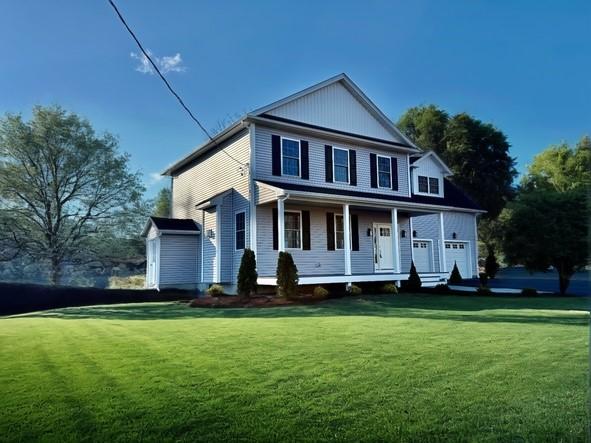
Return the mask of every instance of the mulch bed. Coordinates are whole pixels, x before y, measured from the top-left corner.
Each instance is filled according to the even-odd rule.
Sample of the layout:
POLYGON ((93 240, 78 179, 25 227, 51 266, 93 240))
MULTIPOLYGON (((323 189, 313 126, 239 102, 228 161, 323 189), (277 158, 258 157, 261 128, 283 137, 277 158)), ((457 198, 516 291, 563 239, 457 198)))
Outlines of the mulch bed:
POLYGON ((282 297, 270 296, 256 296, 246 299, 236 296, 231 296, 208 296, 191 300, 189 307, 208 308, 257 308, 308 304, 318 302, 322 300, 312 295, 304 295, 300 296, 296 299, 287 299, 282 297))

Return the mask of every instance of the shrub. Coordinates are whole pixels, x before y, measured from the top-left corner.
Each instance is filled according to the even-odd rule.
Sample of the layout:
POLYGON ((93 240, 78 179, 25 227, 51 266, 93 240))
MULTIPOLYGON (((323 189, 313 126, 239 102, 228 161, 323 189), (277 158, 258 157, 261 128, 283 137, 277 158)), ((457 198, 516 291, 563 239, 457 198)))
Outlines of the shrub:
POLYGON ((451 273, 449 280, 449 283, 456 285, 456 284, 460 284, 462 281, 462 277, 457 266, 457 262, 454 262, 454 266, 451 273))
POLYGON ((206 293, 211 296, 216 296, 223 295, 224 293, 224 289, 222 285, 217 284, 213 284, 207 289, 206 293))
POLYGON ((357 296, 362 294, 362 289, 358 286, 354 284, 351 284, 347 289, 348 294, 353 296, 357 296))
POLYGON ((132 275, 127 277, 115 276, 109 277, 108 282, 108 289, 143 289, 145 286, 145 275, 132 275))
POLYGON ((411 261, 411 266, 409 275, 409 279, 403 283, 404 288, 409 291, 419 291, 422 285, 422 283, 413 261, 411 261))
POLYGON ((500 266, 496 259, 496 257, 493 250, 490 250, 486 258, 485 263, 485 271, 488 277, 492 279, 494 279, 498 271, 500 266))
POLYGON ((383 285, 382 288, 381 292, 386 294, 390 294, 395 295, 393 294, 398 294, 398 290, 397 286, 393 283, 387 283, 383 285))
POLYGON ((434 287, 434 291, 437 293, 449 293, 450 291, 450 289, 448 285, 446 284, 438 284, 434 287))
POLYGON ((477 294, 482 295, 492 295, 492 293, 491 289, 485 286, 480 286, 477 290, 477 294))
POLYGON ((481 287, 487 287, 488 277, 486 273, 479 273, 479 279, 481 287))
POLYGON ((254 251, 253 250, 246 248, 243 253, 237 279, 238 294, 247 299, 252 293, 256 293, 258 275, 256 269, 256 260, 254 251))
POLYGON ((534 288, 523 288, 521 292, 521 295, 524 296, 535 296, 539 295, 536 289, 534 288))
POLYGON ((323 287, 321 286, 316 286, 313 291, 313 294, 314 298, 320 299, 324 299, 328 297, 329 295, 329 291, 323 287))
POLYGON ((280 252, 279 254, 276 272, 278 296, 289 298, 293 298, 297 296, 298 286, 298 271, 296 266, 290 253, 286 252, 280 252))

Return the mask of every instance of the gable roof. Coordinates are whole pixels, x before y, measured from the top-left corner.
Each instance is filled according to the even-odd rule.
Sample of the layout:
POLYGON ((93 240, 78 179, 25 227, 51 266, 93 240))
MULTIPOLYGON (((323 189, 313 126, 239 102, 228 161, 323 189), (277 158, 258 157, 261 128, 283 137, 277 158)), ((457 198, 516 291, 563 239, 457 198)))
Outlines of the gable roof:
POLYGON ((152 224, 162 233, 177 233, 196 234, 200 233, 199 228, 193 219, 179 219, 156 217, 151 216, 148 220, 142 232, 142 236, 146 236, 152 224))
POLYGON ((441 167, 445 174, 446 175, 453 175, 453 172, 449 168, 437 154, 433 151, 429 151, 418 157, 411 157, 410 160, 411 167, 416 167, 427 158, 431 158, 441 165, 441 167))
MULTIPOLYGON (((374 128, 379 124, 378 138, 400 143, 419 150, 414 143, 403 134, 390 120, 363 92, 346 74, 342 73, 270 104, 257 109, 249 113, 248 117, 271 117, 289 119, 289 113, 297 108, 315 106, 304 101, 311 96, 324 93, 328 94, 323 100, 329 100, 337 94, 346 97, 347 104, 352 106, 354 102, 363 108, 375 123, 374 128), (345 95, 341 94, 341 90, 349 92, 345 95)), ((326 125, 318 124, 318 117, 312 121, 303 121, 303 123, 329 127, 338 130, 334 125, 326 125)), ((354 119, 358 117, 348 115, 348 119, 354 119)), ((316 112, 320 113, 327 112, 323 109, 316 112)), ((360 134, 368 136, 372 134, 360 134)))

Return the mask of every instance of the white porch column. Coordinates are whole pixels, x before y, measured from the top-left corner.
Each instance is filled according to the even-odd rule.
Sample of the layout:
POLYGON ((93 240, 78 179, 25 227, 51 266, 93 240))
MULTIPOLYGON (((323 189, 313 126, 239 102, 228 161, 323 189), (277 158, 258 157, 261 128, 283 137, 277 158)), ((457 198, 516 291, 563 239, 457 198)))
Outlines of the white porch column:
POLYGON ((397 208, 391 210, 392 238, 393 267, 395 273, 400 273, 400 265, 399 242, 398 223, 398 219, 397 208))
POLYGON ((284 214, 285 216, 284 205, 284 198, 278 198, 277 202, 278 210, 278 249, 281 253, 285 251, 285 221, 284 214))
POLYGON ((414 252, 413 243, 414 239, 413 230, 413 223, 412 218, 409 214, 409 235, 410 243, 411 259, 414 264, 414 252))
POLYGON ((441 237, 440 246, 440 271, 442 272, 446 272, 447 266, 446 267, 445 246, 445 242, 444 219, 444 214, 445 213, 441 212, 439 213, 440 217, 440 239, 441 237))
POLYGON ((351 275, 351 249, 350 226, 350 217, 349 204, 344 204, 343 209, 344 247, 345 271, 345 275, 351 275))

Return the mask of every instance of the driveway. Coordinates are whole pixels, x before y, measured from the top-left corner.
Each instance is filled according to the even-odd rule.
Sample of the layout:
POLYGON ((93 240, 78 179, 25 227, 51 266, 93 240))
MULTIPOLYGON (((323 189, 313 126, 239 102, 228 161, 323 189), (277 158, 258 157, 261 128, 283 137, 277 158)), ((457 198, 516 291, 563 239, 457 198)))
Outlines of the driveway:
MULTIPOLYGON (((531 274, 521 267, 510 267, 501 269, 497 274, 496 278, 489 281, 489 288, 513 288, 517 289, 530 288, 534 288, 540 291, 544 291, 559 292, 558 277, 556 271, 551 271, 544 273, 539 272, 531 274)), ((576 273, 572 278, 566 293, 582 296, 587 296, 591 295, 591 272, 586 271, 576 273)), ((462 281, 462 285, 471 286, 479 286, 479 279, 471 279, 462 281)))

